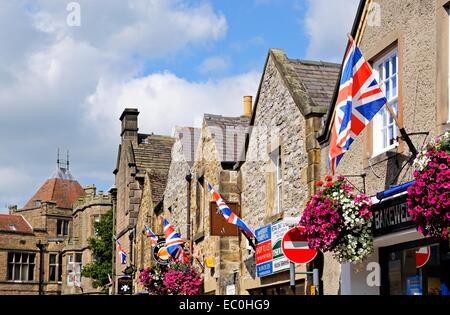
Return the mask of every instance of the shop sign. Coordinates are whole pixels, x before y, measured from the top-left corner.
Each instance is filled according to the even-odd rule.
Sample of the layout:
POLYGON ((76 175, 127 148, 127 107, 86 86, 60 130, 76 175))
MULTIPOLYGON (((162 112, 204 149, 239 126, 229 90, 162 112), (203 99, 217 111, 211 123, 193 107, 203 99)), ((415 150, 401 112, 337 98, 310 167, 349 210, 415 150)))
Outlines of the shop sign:
POLYGON ((388 234, 416 226, 412 219, 407 210, 406 194, 404 194, 397 198, 378 203, 372 206, 371 210, 373 214, 373 233, 375 237, 388 234))
POLYGON ((126 294, 130 294, 131 296, 133 289, 133 282, 132 278, 127 276, 128 277, 124 277, 118 278, 118 294, 122 294, 122 295, 126 294))
POLYGON ((281 243, 283 237, 289 228, 283 221, 281 221, 264 226, 256 230, 255 232, 258 242, 256 246, 256 270, 258 278, 289 269, 289 262, 282 252, 281 243))

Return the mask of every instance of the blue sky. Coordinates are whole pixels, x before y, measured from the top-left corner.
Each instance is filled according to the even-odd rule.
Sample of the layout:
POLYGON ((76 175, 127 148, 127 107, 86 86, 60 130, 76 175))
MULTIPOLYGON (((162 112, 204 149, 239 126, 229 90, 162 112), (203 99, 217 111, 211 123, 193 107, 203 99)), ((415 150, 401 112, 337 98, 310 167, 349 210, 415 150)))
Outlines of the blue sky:
POLYGON ((289 56, 296 58, 303 58, 308 44, 308 38, 302 23, 308 4, 304 1, 279 0, 275 1, 265 0, 258 1, 254 0, 241 1, 233 0, 218 0, 212 2, 215 9, 226 17, 228 25, 226 37, 212 45, 203 49, 187 49, 173 58, 148 61, 143 74, 146 75, 157 70, 171 69, 175 74, 191 80, 201 80, 239 74, 239 73, 262 69, 269 48, 283 48, 289 56), (224 59, 223 67, 219 66, 216 71, 202 72, 198 66, 208 57, 224 59))
POLYGON ((170 134, 176 125, 199 126, 204 112, 238 117, 242 112, 242 96, 256 94, 268 49, 272 47, 283 48, 289 57, 340 62, 346 42, 346 33, 350 30, 357 7, 358 0, 141 0, 79 0, 81 25, 74 27, 68 26, 66 5, 72 1, 58 0, 17 0, 0 2, 0 11, 0 120, 0 213, 13 203, 22 206, 53 171, 56 166, 56 148, 70 149, 72 172, 82 185, 95 184, 102 190, 107 190, 114 182, 113 172, 120 136, 119 116, 125 107, 136 107, 140 110, 139 123, 140 132, 170 134))

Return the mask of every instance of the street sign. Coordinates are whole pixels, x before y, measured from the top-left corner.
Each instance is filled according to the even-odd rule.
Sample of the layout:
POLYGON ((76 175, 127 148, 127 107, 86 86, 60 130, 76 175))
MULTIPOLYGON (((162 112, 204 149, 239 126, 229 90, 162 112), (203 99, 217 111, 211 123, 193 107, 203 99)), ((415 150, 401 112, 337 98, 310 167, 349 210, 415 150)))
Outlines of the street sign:
POLYGON ((431 253, 431 251, 430 246, 424 246, 426 247, 422 247, 416 250, 416 255, 415 253, 416 259, 416 268, 418 269, 424 266, 428 261, 430 257, 431 253))
POLYGON ((131 295, 133 292, 133 281, 131 277, 120 277, 122 278, 118 278, 118 294, 126 295, 127 294, 131 295))
POLYGON ((256 269, 257 277, 262 277, 266 276, 289 269, 289 260, 284 255, 281 249, 281 242, 283 235, 288 231, 288 227, 282 220, 274 223, 263 226, 255 231, 257 241, 255 259, 256 257, 256 269))
POLYGON ((308 263, 314 259, 317 254, 317 250, 309 248, 305 235, 303 234, 304 228, 299 226, 291 229, 285 234, 282 240, 282 250, 284 254, 291 262, 300 264, 304 264, 308 263))

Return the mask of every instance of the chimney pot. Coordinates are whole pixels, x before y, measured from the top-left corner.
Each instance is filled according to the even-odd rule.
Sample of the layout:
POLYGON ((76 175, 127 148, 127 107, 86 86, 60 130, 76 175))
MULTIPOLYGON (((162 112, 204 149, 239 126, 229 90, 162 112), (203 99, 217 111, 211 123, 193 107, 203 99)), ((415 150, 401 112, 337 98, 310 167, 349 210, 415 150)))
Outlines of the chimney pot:
POLYGON ((249 119, 252 115, 252 96, 245 96, 243 97, 244 101, 244 111, 243 116, 249 117, 249 119))

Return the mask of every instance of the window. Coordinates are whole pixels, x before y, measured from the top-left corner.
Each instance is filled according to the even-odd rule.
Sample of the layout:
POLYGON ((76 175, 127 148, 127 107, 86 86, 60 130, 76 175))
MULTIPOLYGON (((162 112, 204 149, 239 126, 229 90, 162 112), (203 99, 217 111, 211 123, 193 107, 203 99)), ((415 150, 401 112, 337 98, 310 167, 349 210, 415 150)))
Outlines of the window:
POLYGON ((58 282, 62 282, 62 254, 59 254, 58 257, 58 282))
POLYGON ((282 210, 282 170, 281 153, 281 149, 279 146, 276 150, 271 153, 271 160, 273 164, 274 170, 274 205, 273 210, 274 208, 274 214, 279 214, 282 210))
POLYGON ((69 233, 69 221, 67 220, 58 219, 57 222, 57 236, 67 236, 69 233))
MULTIPOLYGON (((373 67, 375 76, 382 88, 384 93, 394 112, 398 115, 398 62, 397 49, 395 48, 387 53, 381 58, 375 61, 373 67)), ((393 118, 385 106, 375 115, 373 122, 373 156, 375 156, 391 149, 398 145, 397 141, 398 133, 398 129, 393 118)))
POLYGON ((21 253, 8 253, 8 273, 7 278, 11 281, 34 281, 35 254, 21 253))
POLYGON ((428 239, 416 241, 380 248, 380 253, 381 273, 382 281, 380 291, 381 295, 450 295, 450 260, 449 262, 450 252, 449 241, 438 242, 428 239))
POLYGON ((49 254, 49 282, 55 282, 57 277, 56 278, 57 267, 57 263, 56 258, 57 260, 57 255, 55 254, 49 254))
POLYGON ((69 254, 67 257, 67 285, 73 286, 74 282, 74 276, 76 276, 76 280, 77 278, 78 282, 81 276, 82 262, 82 255, 81 253, 78 253, 74 254, 69 254))
POLYGON ((54 254, 49 254, 49 274, 48 272, 49 278, 49 282, 57 282, 55 281, 61 282, 62 278, 62 255, 54 254))

